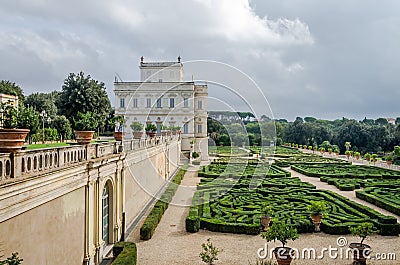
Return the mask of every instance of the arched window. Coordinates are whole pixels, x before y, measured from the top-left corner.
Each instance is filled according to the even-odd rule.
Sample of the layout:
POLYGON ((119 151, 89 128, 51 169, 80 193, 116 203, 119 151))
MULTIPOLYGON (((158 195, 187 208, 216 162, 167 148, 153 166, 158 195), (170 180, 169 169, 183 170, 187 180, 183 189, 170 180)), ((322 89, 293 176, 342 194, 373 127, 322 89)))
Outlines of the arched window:
POLYGON ((109 215, 110 210, 109 203, 110 202, 109 189, 108 185, 106 184, 103 190, 102 197, 102 238, 106 245, 110 244, 109 243, 109 219, 110 213, 109 215))

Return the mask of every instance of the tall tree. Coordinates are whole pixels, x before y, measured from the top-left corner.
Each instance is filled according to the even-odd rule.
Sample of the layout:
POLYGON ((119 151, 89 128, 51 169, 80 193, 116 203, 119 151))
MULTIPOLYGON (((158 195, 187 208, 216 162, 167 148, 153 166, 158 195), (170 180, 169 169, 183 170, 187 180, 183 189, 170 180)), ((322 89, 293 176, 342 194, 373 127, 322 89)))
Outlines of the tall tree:
POLYGON ((94 112, 98 115, 100 128, 105 126, 106 119, 110 111, 111 106, 104 83, 92 79, 90 75, 85 76, 83 72, 77 74, 71 73, 64 81, 59 99, 57 103, 59 114, 65 115, 73 125, 74 119, 77 119, 78 112, 84 113, 89 112, 94 112))
POLYGON ((49 117, 50 116, 53 120, 57 114, 57 108, 56 104, 57 98, 58 95, 56 91, 55 92, 49 93, 34 93, 26 97, 25 102, 24 102, 26 106, 30 106, 34 108, 37 112, 42 113, 40 112, 45 111, 49 117))
POLYGON ((23 102, 25 98, 23 92, 22 88, 13 82, 12 82, 5 80, 1 80, 0 83, 0 93, 5 94, 7 94, 17 96, 20 101, 23 102))

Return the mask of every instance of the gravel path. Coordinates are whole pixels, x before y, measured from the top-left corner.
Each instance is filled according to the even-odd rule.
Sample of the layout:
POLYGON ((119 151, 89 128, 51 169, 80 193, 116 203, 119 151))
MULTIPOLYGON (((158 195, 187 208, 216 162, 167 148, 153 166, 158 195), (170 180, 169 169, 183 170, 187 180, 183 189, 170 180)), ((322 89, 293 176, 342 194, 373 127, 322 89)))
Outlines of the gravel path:
MULTIPOLYGON (((196 233, 186 233, 185 228, 185 219, 189 210, 188 206, 178 206, 183 204, 189 205, 199 179, 196 172, 188 171, 185 176, 172 202, 174 205, 169 206, 155 232, 153 238, 147 241, 139 241, 138 236, 138 230, 131 234, 127 239, 138 243, 138 265, 166 265, 175 264, 186 265, 203 264, 198 256, 201 251, 201 244, 210 238, 214 245, 224 250, 219 255, 219 260, 214 264, 235 265, 242 265, 255 264, 258 249, 266 247, 266 241, 259 236, 218 233, 201 230, 196 233)), ((292 265, 343 264, 352 264, 352 257, 346 258, 346 247, 338 247, 337 242, 338 236, 321 233, 300 234, 300 238, 295 241, 289 241, 288 246, 298 249, 302 253, 303 248, 314 248, 318 257, 322 252, 322 248, 338 248, 331 251, 331 259, 328 250, 324 252, 324 258, 319 260, 304 258, 300 258, 292 261, 292 265)), ((397 260, 370 260, 367 264, 400 264, 400 238, 392 236, 387 237, 379 236, 374 236, 364 242, 373 248, 373 256, 377 253, 395 253, 397 260)), ((335 187, 321 182, 316 178, 309 178, 292 171, 293 176, 298 176, 304 181, 311 182, 319 188, 332 190, 353 200, 358 200, 355 196, 347 192, 342 193, 335 187)), ((359 242, 352 235, 345 235, 347 242, 359 242)), ((267 243, 269 249, 280 244, 267 243)), ((389 214, 385 211, 374 206, 372 207, 383 213, 389 214)), ((362 200, 361 203, 367 204, 362 200)))

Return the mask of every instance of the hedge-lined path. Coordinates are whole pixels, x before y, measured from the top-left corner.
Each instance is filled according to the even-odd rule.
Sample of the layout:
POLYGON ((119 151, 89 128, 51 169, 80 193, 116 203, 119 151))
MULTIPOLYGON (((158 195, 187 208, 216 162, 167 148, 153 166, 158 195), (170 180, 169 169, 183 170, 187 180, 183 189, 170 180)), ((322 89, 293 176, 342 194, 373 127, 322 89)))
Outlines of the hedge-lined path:
POLYGON ((394 214, 388 211, 370 203, 360 199, 356 197, 355 190, 351 191, 342 191, 337 188, 333 185, 330 185, 326 183, 319 180, 319 178, 306 176, 289 168, 284 168, 289 171, 293 177, 299 177, 303 182, 307 182, 312 184, 315 185, 317 189, 324 190, 330 190, 340 195, 358 203, 369 207, 385 215, 388 215, 393 216, 397 218, 398 222, 400 222, 400 216, 394 214))
MULTIPOLYGON (((265 247, 266 241, 259 236, 210 232, 203 229, 196 233, 189 233, 185 231, 185 219, 189 211, 189 207, 177 206, 183 203, 187 205, 191 202, 195 186, 199 181, 197 173, 193 171, 194 167, 189 167, 182 182, 175 195, 170 205, 164 214, 152 238, 147 241, 140 241, 137 232, 130 235, 127 239, 136 242, 138 251, 138 265, 198 265, 203 264, 198 256, 201 251, 201 244, 210 238, 214 245, 224 250, 219 255, 219 260, 214 264, 219 265, 242 265, 255 264, 258 249, 265 247), (193 186, 192 193, 188 192, 187 186, 193 186)), ((314 234, 300 234, 300 238, 295 241, 289 241, 288 246, 297 248, 301 251, 304 248, 315 248, 319 256, 323 247, 337 247, 337 240, 338 236, 321 233, 314 234)), ((391 236, 387 237, 379 236, 373 236, 371 240, 367 240, 366 244, 370 244, 373 247, 374 253, 381 252, 390 252, 396 254, 397 261, 370 261, 367 263, 372 265, 385 264, 397 264, 400 257, 400 237, 391 236)), ((302 259, 293 261, 291 265, 316 265, 333 264, 348 265, 352 264, 351 256, 348 260, 344 259, 332 260, 326 254, 323 260, 306 260, 302 259)), ((346 235, 347 242, 358 242, 350 235, 346 235)), ((278 243, 268 243, 269 248, 280 245, 278 243)))

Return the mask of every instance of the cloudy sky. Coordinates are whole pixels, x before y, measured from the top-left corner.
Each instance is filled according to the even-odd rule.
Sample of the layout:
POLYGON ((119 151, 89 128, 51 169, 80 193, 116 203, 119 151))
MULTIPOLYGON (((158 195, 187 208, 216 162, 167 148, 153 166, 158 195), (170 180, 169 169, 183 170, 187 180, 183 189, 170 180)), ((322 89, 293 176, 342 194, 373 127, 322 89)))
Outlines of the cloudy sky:
POLYGON ((312 116, 331 119, 345 117, 360 119, 366 117, 399 117, 400 81, 400 0, 375 1, 369 0, 338 1, 330 0, 172 0, 95 0, 53 1, 49 0, 11 1, 2 0, 0 14, 0 78, 15 82, 23 88, 26 94, 59 90, 68 73, 83 71, 106 84, 109 95, 113 98, 113 80, 117 73, 123 81, 135 81, 139 79, 138 66, 142 54, 146 61, 162 60, 173 61, 181 54, 183 61, 198 60, 210 60, 232 65, 245 73, 257 83, 267 98, 275 117, 292 120, 297 116, 312 116))

